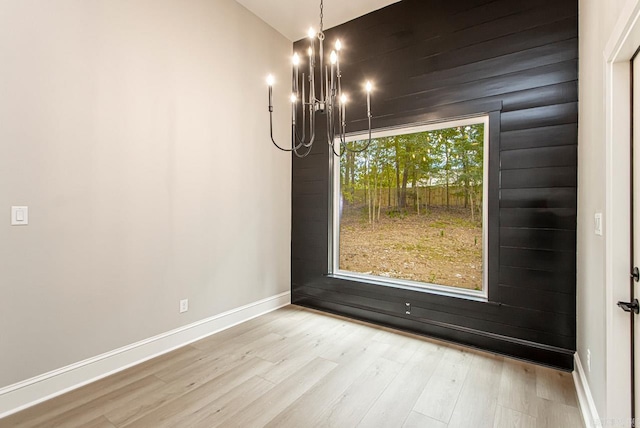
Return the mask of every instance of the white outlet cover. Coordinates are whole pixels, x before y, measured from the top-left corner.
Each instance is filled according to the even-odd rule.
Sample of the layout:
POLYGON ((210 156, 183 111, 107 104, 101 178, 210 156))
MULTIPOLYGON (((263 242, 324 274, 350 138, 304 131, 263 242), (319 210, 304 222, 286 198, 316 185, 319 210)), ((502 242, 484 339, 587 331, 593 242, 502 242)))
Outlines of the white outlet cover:
POLYGON ((20 225, 28 225, 29 221, 28 210, 28 206, 11 206, 11 225, 19 226, 20 225))
POLYGON ((188 299, 182 299, 184 300, 180 300, 180 307, 179 309, 180 313, 183 313, 188 311, 188 299))
POLYGON ((594 233, 597 235, 601 236, 603 235, 602 228, 603 230, 602 217, 602 213, 595 213, 594 216, 594 233))

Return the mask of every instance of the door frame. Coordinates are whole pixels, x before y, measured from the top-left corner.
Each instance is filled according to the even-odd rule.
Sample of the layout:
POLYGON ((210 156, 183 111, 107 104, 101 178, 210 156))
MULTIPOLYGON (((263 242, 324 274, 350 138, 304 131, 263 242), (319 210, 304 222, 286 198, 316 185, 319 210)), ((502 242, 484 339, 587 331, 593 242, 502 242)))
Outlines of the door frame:
POLYGON ((631 85, 632 79, 630 62, 640 44, 640 0, 634 0, 626 4, 604 50, 605 70, 605 127, 606 149, 605 166, 606 188, 605 231, 605 282, 606 362, 605 370, 606 388, 605 395, 606 399, 605 418, 617 418, 631 414, 631 367, 629 359, 630 353, 630 330, 629 316, 616 306, 616 302, 629 300, 630 239, 631 203, 630 199, 631 111, 631 85))

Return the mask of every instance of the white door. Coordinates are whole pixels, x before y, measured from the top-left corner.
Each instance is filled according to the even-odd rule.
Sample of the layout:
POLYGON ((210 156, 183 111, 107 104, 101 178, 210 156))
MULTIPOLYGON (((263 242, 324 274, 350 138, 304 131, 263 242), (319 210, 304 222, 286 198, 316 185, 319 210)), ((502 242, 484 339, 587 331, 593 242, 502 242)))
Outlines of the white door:
MULTIPOLYGON (((635 267, 640 267, 640 60, 637 56, 632 59, 633 67, 632 83, 633 101, 633 114, 632 118, 633 122, 632 147, 633 151, 632 176, 632 240, 631 244, 632 258, 632 265, 630 269, 632 276, 635 267)), ((632 415, 639 416, 640 404, 640 316, 634 314, 638 310, 632 307, 632 326, 631 333, 633 337, 632 359, 633 357, 632 372, 634 388, 632 400, 632 415)), ((640 277, 630 277, 630 300, 634 306, 638 305, 636 300, 640 295, 640 277)))

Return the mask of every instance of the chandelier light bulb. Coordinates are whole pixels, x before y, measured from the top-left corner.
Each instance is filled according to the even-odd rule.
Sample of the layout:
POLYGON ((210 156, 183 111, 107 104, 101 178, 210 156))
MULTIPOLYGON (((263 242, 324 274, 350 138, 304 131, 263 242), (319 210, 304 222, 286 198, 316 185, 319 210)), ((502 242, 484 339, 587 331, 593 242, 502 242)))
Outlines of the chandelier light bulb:
POLYGON ((312 26, 310 27, 307 34, 310 39, 313 39, 316 35, 316 33, 312 26))
POLYGON ((294 66, 298 66, 300 62, 300 59, 298 54, 296 53, 295 52, 292 58, 292 62, 294 66))
POLYGON ((367 93, 370 93, 372 90, 372 83, 369 81, 367 81, 366 84, 365 88, 366 88, 367 93))
POLYGON ((346 104, 347 100, 347 98, 345 94, 342 94, 340 98, 340 101, 343 105, 346 104))
POLYGON ((291 94, 290 99, 292 103, 295 103, 297 101, 297 97, 296 94, 291 94))
POLYGON ((269 86, 273 86, 273 85, 275 82, 274 76, 270 74, 271 75, 268 75, 266 80, 268 85, 269 86))
POLYGON ((336 64, 337 60, 337 56, 336 51, 332 51, 330 55, 330 60, 331 64, 336 64))
POLYGON ((341 42, 338 38, 335 43, 335 47, 336 51, 340 51, 342 46, 341 42))

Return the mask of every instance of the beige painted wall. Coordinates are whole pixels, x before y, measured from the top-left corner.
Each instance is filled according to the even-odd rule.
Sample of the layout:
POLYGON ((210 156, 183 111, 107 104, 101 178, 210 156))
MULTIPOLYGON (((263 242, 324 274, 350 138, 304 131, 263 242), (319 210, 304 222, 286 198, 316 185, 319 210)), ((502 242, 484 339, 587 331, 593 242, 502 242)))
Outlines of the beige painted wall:
POLYGON ((605 273, 605 237, 594 235, 594 213, 605 212, 606 195, 605 188, 605 125, 604 80, 605 62, 603 52, 626 0, 579 0, 579 21, 580 52, 579 97, 578 191, 577 294, 578 329, 577 342, 578 352, 583 365, 600 418, 624 418, 628 415, 606 415, 606 376, 605 273), (591 372, 587 367, 587 349, 591 350, 591 372))
MULTIPOLYGON (((292 43, 232 0, 0 0, 0 387, 55 369, 290 289, 290 157, 272 147, 268 135, 267 91, 264 79, 269 71, 286 77, 292 43), (10 205, 29 205, 30 226, 10 227, 10 205), (189 312, 178 314, 179 299, 189 298, 189 312)), ((276 118, 276 135, 286 138, 288 113, 282 108, 276 118)), ((286 84, 278 86, 275 93, 277 105, 287 106, 286 84)))

